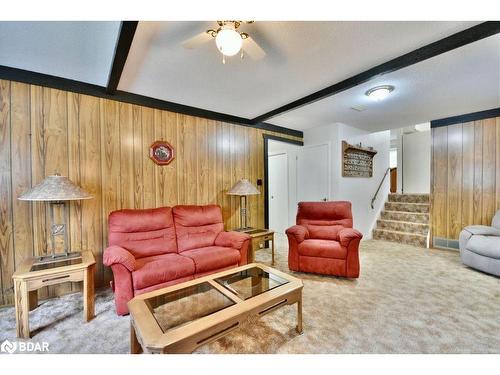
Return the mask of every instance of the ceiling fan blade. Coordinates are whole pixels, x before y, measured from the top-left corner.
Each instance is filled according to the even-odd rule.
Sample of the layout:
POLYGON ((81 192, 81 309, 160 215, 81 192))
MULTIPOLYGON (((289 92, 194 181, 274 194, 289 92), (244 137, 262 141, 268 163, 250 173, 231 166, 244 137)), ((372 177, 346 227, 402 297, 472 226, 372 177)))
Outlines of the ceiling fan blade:
POLYGON ((185 48, 189 49, 193 49, 198 47, 203 44, 213 39, 213 37, 206 32, 201 32, 203 33, 198 34, 193 37, 182 42, 182 46, 185 48))
POLYGON ((266 56, 266 52, 249 36, 247 38, 243 40, 243 49, 252 59, 257 60, 264 58, 266 56))

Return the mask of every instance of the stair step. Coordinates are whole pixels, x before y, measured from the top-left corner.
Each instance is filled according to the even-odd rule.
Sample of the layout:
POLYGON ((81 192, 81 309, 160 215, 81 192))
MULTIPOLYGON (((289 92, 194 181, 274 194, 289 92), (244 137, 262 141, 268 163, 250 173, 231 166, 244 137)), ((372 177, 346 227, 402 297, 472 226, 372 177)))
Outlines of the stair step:
POLYGON ((428 194, 389 194, 388 201, 391 202, 413 203, 429 203, 430 201, 430 195, 428 194))
POLYGON ((427 235, 429 231, 429 225, 426 223, 419 223, 402 221, 390 220, 379 219, 377 222, 377 229, 385 229, 389 230, 409 233, 413 233, 427 235))
POLYGON ((396 231, 381 229, 374 229, 373 232, 373 238, 379 240, 384 240, 392 242, 402 243, 417 246, 423 247, 427 247, 427 235, 418 234, 396 231))
POLYGON ((429 211, 429 204, 427 203, 422 203, 390 202, 386 202, 385 205, 385 209, 391 211, 409 212, 428 213, 429 211))
POLYGON ((417 223, 421 223, 428 224, 429 222, 429 213, 406 212, 386 210, 381 213, 381 219, 386 220, 400 221, 417 223))

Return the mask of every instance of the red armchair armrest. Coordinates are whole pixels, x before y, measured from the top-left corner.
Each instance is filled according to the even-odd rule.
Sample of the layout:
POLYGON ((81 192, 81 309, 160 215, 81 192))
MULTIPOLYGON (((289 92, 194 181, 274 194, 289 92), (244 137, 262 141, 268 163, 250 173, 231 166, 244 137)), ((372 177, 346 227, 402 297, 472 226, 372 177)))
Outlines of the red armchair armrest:
POLYGON ((245 242, 251 238, 249 234, 232 231, 230 232, 220 232, 215 240, 215 245, 217 246, 230 247, 236 249, 241 249, 245 242))
POLYGON ((361 240, 362 236, 362 235, 358 230, 351 228, 344 228, 339 231, 339 237, 341 245, 345 247, 348 247, 351 241, 357 239, 361 240))
POLYGON ((298 243, 302 243, 305 239, 309 238, 309 233, 306 227, 298 225, 294 225, 286 230, 286 234, 289 236, 293 236, 297 242, 298 243))
POLYGON ((109 247, 105 249, 103 256, 103 261, 104 265, 109 266, 116 264, 121 264, 131 272, 136 269, 136 261, 134 257, 130 252, 123 248, 119 246, 114 246, 109 247))

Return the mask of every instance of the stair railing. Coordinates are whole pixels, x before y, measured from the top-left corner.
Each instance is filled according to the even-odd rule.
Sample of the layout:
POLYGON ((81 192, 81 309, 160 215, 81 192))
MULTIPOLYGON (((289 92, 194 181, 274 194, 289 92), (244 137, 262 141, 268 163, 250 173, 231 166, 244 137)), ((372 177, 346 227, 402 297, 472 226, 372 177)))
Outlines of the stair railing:
POLYGON ((385 173, 374 195, 372 198, 371 203, 371 208, 374 209, 374 203, 376 199, 382 185, 387 175, 391 169, 389 166, 385 172, 385 173))

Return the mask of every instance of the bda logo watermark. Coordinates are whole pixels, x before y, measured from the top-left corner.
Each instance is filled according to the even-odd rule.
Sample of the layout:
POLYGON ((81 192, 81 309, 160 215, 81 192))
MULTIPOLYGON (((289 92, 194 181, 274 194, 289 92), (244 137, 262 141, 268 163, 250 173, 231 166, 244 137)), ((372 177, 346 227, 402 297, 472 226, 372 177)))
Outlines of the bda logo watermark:
POLYGON ((16 342, 17 341, 12 342, 6 339, 0 346, 0 352, 7 353, 11 354, 15 352, 23 353, 36 352, 49 352, 49 343, 47 342, 37 343, 39 342, 26 342, 22 341, 16 342))

